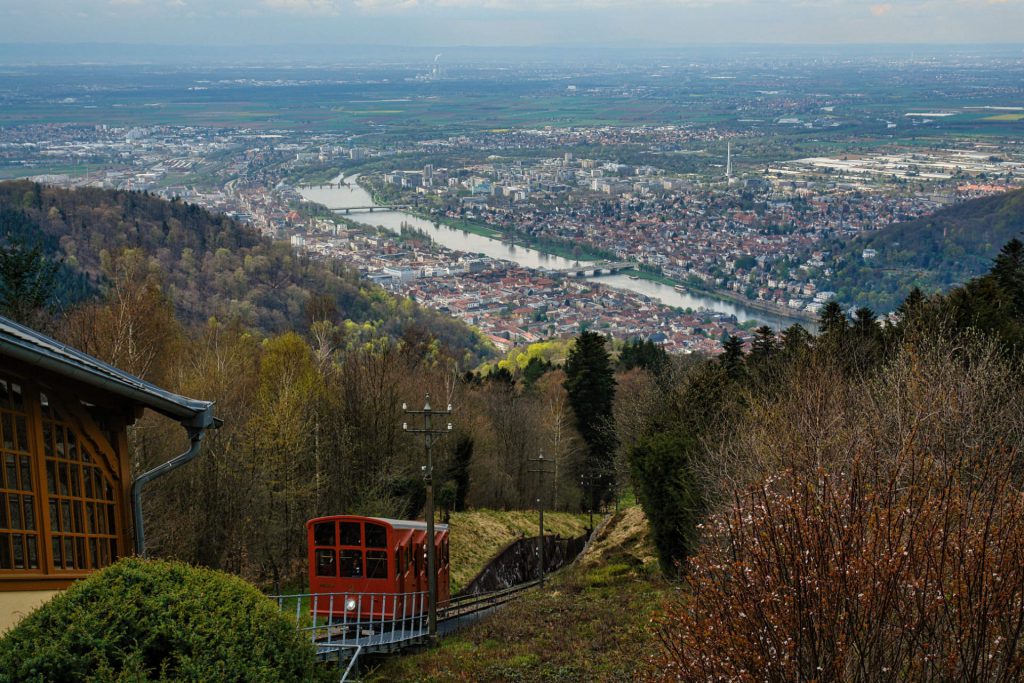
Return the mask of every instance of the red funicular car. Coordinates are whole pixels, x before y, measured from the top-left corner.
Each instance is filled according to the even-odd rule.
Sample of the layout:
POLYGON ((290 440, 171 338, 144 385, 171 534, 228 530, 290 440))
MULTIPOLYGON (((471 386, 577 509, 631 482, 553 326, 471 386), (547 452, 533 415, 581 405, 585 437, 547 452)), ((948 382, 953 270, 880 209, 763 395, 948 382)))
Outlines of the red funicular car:
MULTIPOLYGON (((310 592, 317 596, 311 608, 316 615, 351 621, 401 619, 426 610, 427 572, 426 547, 426 523, 359 516, 331 516, 312 519, 307 522, 310 592)), ((450 596, 449 575, 449 534, 447 525, 435 524, 435 542, 438 605, 446 604, 450 596)))

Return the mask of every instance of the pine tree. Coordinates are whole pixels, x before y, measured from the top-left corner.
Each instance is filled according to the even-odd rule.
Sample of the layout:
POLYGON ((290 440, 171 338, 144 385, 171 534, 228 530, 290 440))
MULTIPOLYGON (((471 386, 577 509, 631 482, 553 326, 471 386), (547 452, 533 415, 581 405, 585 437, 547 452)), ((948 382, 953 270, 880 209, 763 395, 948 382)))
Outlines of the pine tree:
POLYGON ((744 375, 744 360, 743 343, 742 339, 736 336, 730 335, 723 344, 723 353, 719 355, 718 359, 730 377, 735 380, 741 379, 744 375))
POLYGON ((847 319, 840 306, 835 300, 831 300, 822 309, 819 320, 819 328, 822 336, 841 336, 847 329, 847 319))
POLYGON ((605 337, 593 332, 581 332, 569 353, 565 366, 566 379, 564 384, 576 421, 577 428, 586 446, 585 479, 590 482, 588 494, 592 508, 596 508, 611 498, 614 481, 614 455, 617 443, 613 427, 613 408, 616 383, 610 356, 605 345, 605 337))
POLYGON ((755 329, 755 335, 750 354, 750 360, 757 362, 761 362, 766 361, 774 355, 778 346, 774 331, 768 325, 764 325, 755 329))

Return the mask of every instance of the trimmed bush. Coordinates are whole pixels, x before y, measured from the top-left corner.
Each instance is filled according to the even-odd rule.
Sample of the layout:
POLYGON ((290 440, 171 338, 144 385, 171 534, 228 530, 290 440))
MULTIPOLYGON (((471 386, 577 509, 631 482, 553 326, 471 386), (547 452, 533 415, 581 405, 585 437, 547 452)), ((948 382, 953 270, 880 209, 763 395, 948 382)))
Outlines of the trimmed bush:
POLYGON ((234 681, 261 682, 331 680, 331 669, 317 664, 312 644, 297 632, 293 620, 279 613, 275 605, 250 584, 226 573, 192 567, 181 563, 126 558, 69 588, 23 620, 0 641, 0 682, 47 681, 143 682, 148 681, 234 681))

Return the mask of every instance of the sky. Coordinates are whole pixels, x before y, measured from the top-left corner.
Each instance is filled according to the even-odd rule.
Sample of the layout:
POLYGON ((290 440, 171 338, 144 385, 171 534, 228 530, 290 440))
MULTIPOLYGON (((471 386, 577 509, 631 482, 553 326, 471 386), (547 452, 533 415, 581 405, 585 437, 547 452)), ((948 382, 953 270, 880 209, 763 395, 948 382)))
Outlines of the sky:
POLYGON ((337 44, 429 46, 619 46, 668 47, 710 43, 803 44, 926 43, 1024 43, 1024 0, 0 0, 0 43, 108 43, 198 45, 204 46, 337 44))

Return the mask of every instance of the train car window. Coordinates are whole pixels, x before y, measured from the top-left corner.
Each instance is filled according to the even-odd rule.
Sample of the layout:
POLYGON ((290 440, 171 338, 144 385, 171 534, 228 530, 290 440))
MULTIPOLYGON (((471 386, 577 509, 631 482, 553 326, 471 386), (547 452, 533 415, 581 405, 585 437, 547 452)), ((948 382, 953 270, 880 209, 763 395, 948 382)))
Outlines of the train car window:
POLYGON ((362 555, 362 551, 356 550, 340 550, 339 557, 340 577, 345 578, 363 577, 362 555))
POLYGON ((346 546, 355 546, 362 545, 361 541, 360 524, 357 522, 340 522, 340 541, 339 545, 346 546))
POLYGON ((318 549, 315 554, 316 576, 337 577, 337 571, 335 553, 333 549, 318 549))
POLYGON ((324 522, 314 525, 314 546, 335 546, 335 523, 333 522, 324 522))
POLYGON ((371 548, 387 548, 387 528, 381 525, 370 523, 365 523, 366 547, 371 548))
POLYGON ((378 550, 368 550, 366 554, 366 562, 367 578, 376 579, 388 578, 387 556, 387 552, 378 550))

